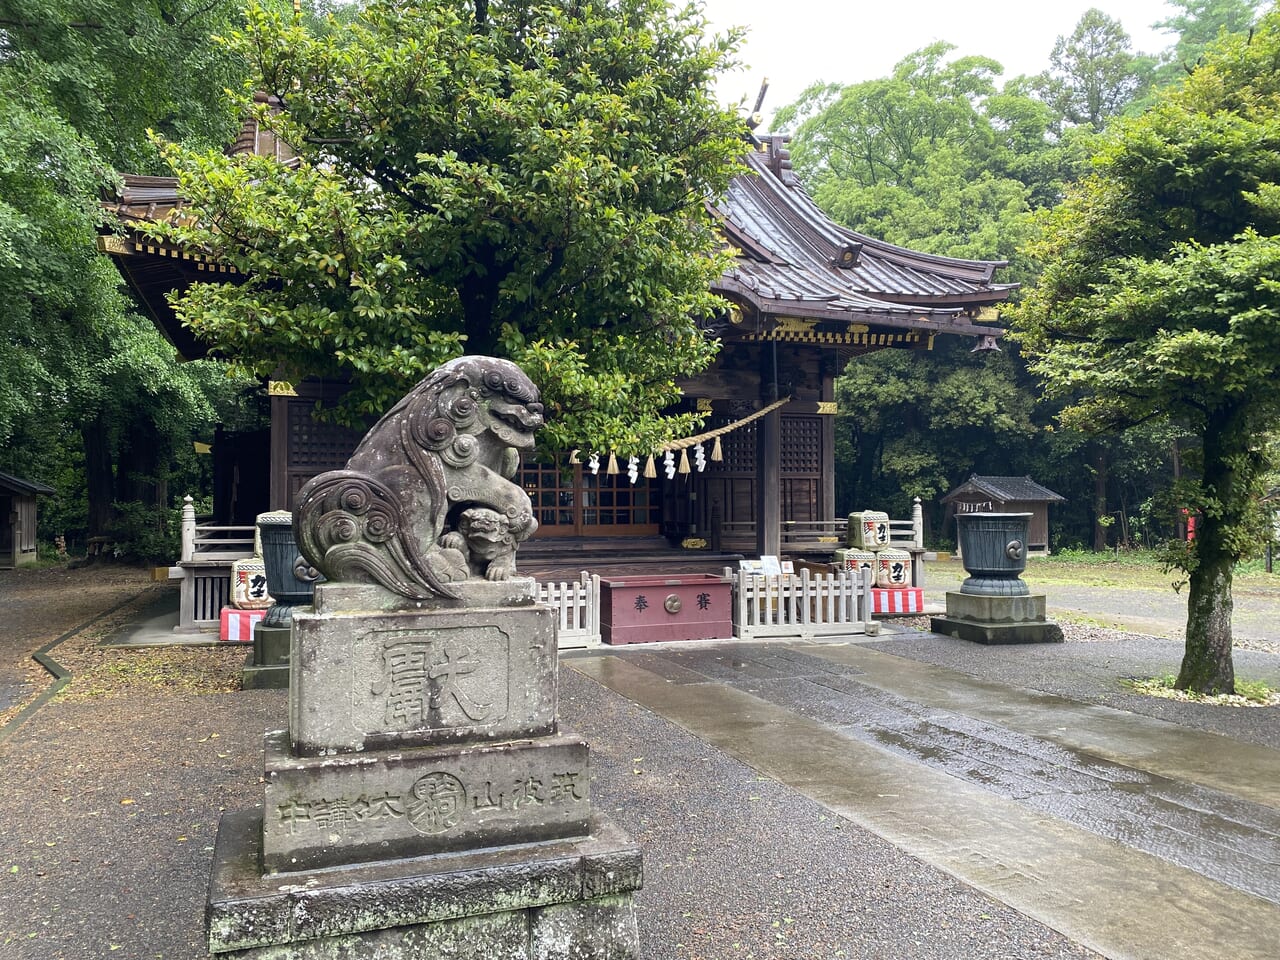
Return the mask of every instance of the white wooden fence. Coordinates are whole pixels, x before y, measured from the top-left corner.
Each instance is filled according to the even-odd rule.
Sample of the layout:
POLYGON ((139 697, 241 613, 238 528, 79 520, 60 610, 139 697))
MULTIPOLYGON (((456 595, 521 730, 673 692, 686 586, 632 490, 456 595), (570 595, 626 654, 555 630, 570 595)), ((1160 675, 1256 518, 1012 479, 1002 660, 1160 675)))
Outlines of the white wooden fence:
POLYGON ((549 605, 556 611, 559 650, 596 646, 601 643, 600 615, 600 577, 583 571, 578 582, 538 582, 538 602, 549 605))
POLYGON ((741 639, 798 638, 805 639, 823 636, 878 633, 879 627, 873 620, 871 610, 871 573, 869 569, 840 571, 832 574, 813 574, 806 569, 797 575, 770 576, 725 568, 725 576, 733 581, 733 633, 741 639))

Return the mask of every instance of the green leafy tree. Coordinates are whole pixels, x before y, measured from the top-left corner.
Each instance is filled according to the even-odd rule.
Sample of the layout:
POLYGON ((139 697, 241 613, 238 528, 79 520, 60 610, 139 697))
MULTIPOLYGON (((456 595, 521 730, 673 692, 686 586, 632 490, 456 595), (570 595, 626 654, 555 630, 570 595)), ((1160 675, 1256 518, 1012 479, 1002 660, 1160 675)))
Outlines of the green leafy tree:
POLYGON ((1101 130, 1109 118, 1122 112, 1128 105, 1142 96, 1149 84, 1154 64, 1152 58, 1131 52, 1131 39, 1119 22, 1096 8, 1092 8, 1082 15, 1071 35, 1058 37, 1050 57, 1051 68, 1037 79, 1040 95, 1066 122, 1101 130))
POLYGON ((1173 47, 1163 53, 1155 77, 1156 83, 1165 84, 1179 80, 1194 69, 1205 49, 1223 33, 1240 34, 1247 33, 1256 20, 1262 3, 1258 0, 1168 0, 1166 5, 1177 9, 1177 13, 1154 24, 1154 28, 1177 34, 1173 47))
POLYGON ((1257 550, 1265 529, 1259 489, 1268 464, 1265 437, 1280 416, 1277 281, 1280 269, 1280 111, 1276 106, 1280 88, 1280 13, 1266 16, 1252 38, 1233 36, 1212 47, 1183 87, 1164 93, 1146 114, 1118 123, 1095 159, 1096 169, 1053 214, 1037 252, 1047 266, 1017 315, 1020 339, 1050 391, 1073 398, 1061 418, 1085 430, 1109 430, 1164 419, 1184 426, 1200 443, 1187 457, 1190 472, 1168 498, 1200 512, 1195 543, 1170 555, 1189 576, 1187 643, 1177 687, 1205 692, 1233 690, 1231 610, 1233 564, 1257 550))
POLYGON ((224 378, 178 363, 174 351, 145 320, 132 312, 113 266, 94 252, 97 234, 110 225, 99 204, 120 169, 155 170, 160 156, 145 134, 149 126, 206 143, 225 142, 235 119, 220 88, 242 76, 233 58, 210 42, 210 32, 225 30, 236 15, 234 0, 167 0, 144 4, 115 0, 0 0, 0 263, 6 278, 0 293, 0 443, 6 444, 5 459, 22 473, 47 467, 61 476, 72 463, 87 494, 84 516, 66 518, 97 536, 111 533, 117 501, 143 499, 153 507, 161 501, 182 432, 213 421, 208 398, 224 378), (80 449, 62 457, 47 459, 41 443, 64 443, 78 436, 80 449))
POLYGON ((733 48, 734 39, 706 39, 697 7, 672 12, 663 0, 557 0, 536 4, 451 0, 420 6, 374 0, 353 23, 314 33, 302 22, 251 4, 245 29, 232 34, 231 49, 256 67, 250 86, 274 94, 280 109, 262 107, 258 118, 299 151, 295 162, 166 149, 195 219, 170 231, 181 243, 201 246, 250 277, 244 284, 198 284, 175 304, 185 323, 245 370, 349 379, 347 414, 376 413, 441 361, 460 352, 503 354, 521 364, 540 386, 552 414, 543 444, 644 453, 693 426, 692 417, 660 415, 679 395, 674 380, 706 368, 717 346, 700 334, 696 320, 723 307, 708 289, 725 265, 704 201, 725 189, 742 147, 740 118, 715 104, 709 85, 733 48))
POLYGON ((1019 252, 1030 236, 1029 210, 1056 201, 1084 154, 1076 137, 1056 137, 1057 115, 1034 95, 1030 83, 1020 79, 998 89, 999 63, 984 57, 948 58, 954 47, 937 42, 901 60, 889 77, 852 85, 815 85, 777 115, 778 124, 793 131, 792 152, 794 165, 817 202, 834 219, 860 231, 927 252, 1012 262, 1006 280, 1028 280, 1032 266, 1019 252))
POLYGON ((915 496, 929 505, 969 476, 979 464, 980 471, 997 475, 1024 471, 1029 441, 1037 430, 1031 422, 1032 396, 1018 386, 1015 359, 1003 353, 970 354, 968 343, 943 337, 936 350, 925 354, 886 349, 852 361, 837 381, 837 460, 842 464, 837 476, 838 512, 867 507, 892 510, 896 515, 907 515, 915 496))

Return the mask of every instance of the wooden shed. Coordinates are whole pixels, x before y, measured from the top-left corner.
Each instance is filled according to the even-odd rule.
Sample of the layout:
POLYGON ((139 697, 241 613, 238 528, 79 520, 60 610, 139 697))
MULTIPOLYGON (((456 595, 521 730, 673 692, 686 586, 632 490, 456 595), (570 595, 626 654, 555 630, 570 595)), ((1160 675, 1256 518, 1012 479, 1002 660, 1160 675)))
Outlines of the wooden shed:
POLYGON ((36 523, 36 496, 42 494, 54 494, 54 489, 44 484, 0 472, 0 569, 11 568, 35 562, 37 556, 36 523))
POLYGON ((971 475, 968 480, 942 498, 940 502, 947 505, 946 526, 956 514, 984 512, 1030 513, 1027 552, 1047 556, 1049 552, 1048 504, 1065 502, 1065 498, 1033 481, 1029 476, 1015 477, 971 475))

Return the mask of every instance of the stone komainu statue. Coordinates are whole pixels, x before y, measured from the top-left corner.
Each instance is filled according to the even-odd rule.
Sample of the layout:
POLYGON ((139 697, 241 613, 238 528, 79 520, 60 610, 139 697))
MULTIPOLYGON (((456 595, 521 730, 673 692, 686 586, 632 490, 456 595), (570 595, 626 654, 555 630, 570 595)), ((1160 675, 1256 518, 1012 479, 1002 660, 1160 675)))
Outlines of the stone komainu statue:
POLYGON ((537 527, 528 495, 510 479, 518 472, 521 451, 531 449, 543 418, 537 388, 514 363, 494 358, 465 356, 440 366, 408 394, 367 433, 344 468, 313 477, 299 492, 294 518, 301 553, 331 581, 376 583, 409 599, 459 598, 458 583, 471 577, 505 581, 515 573, 515 550, 537 527))

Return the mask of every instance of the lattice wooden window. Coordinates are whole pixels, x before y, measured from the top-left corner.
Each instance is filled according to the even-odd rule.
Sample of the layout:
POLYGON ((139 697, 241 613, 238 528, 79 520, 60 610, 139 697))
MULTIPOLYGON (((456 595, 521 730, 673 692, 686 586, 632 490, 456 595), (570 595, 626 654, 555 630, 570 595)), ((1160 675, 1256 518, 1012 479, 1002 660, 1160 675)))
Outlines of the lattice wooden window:
POLYGON ((330 423, 319 422, 312 417, 312 405, 308 402, 291 402, 288 406, 289 456, 291 469, 314 474, 344 467, 362 436, 360 432, 330 423))
POLYGON ((564 525, 571 527, 575 524, 574 509, 574 489, 572 472, 564 472, 558 465, 527 463, 522 466, 519 481, 532 501, 536 518, 541 527, 553 527, 564 525))
POLYGON ((812 475, 821 473, 822 430, 822 418, 815 416, 783 416, 781 422, 781 449, 780 466, 783 475, 812 475))
POLYGON ((585 470, 582 479, 582 522, 584 526, 622 526, 656 524, 659 520, 658 512, 658 498, 647 480, 642 479, 633 486, 625 473, 610 475, 602 472, 594 476, 585 470))
MULTIPOLYGON (((756 462, 756 425, 754 422, 733 430, 721 437, 722 462, 718 464, 712 462, 708 466, 713 469, 717 468, 730 473, 754 474, 756 462)), ((717 417, 710 422, 707 429, 714 429, 725 425, 735 418, 717 417)), ((707 445, 707 455, 710 456, 710 445, 707 445)))

